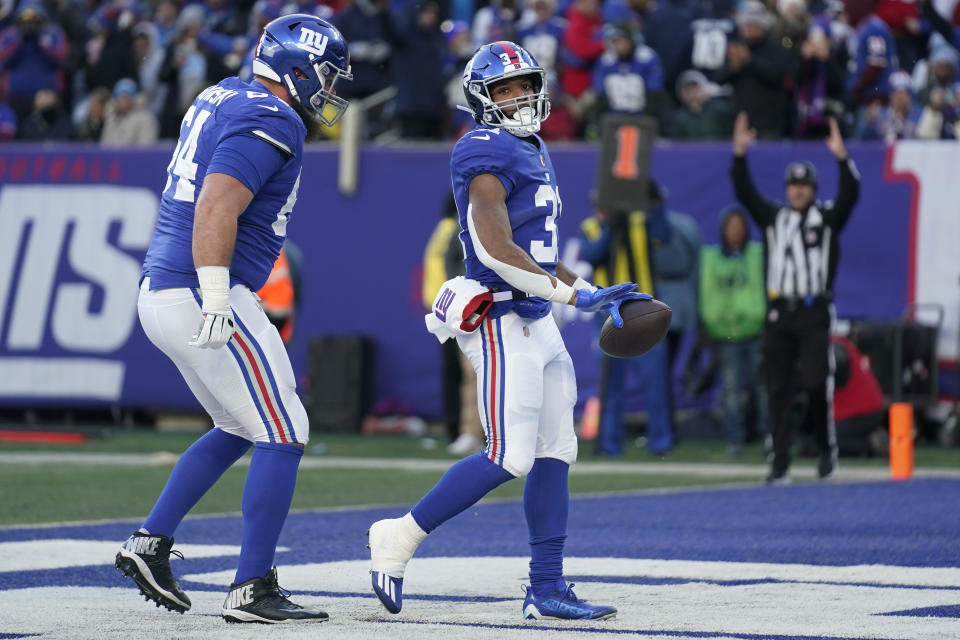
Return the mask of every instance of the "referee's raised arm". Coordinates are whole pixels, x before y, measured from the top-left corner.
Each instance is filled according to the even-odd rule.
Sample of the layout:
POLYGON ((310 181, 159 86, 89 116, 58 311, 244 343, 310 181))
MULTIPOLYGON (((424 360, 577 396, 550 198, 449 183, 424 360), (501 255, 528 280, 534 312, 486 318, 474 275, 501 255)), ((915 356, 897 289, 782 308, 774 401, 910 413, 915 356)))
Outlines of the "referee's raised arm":
POLYGON ((825 141, 827 146, 837 159, 839 164, 839 181, 838 192, 832 210, 833 218, 833 225, 838 232, 844 228, 859 197, 860 187, 860 177, 853 160, 849 155, 846 149, 835 118, 829 118, 830 133, 825 141))
POLYGON ((735 194, 737 198, 757 225, 763 228, 772 222, 778 207, 764 199, 757 191, 749 172, 746 159, 747 148, 754 142, 757 133, 750 128, 746 112, 740 112, 735 121, 733 135, 733 161, 731 169, 731 176, 735 194))

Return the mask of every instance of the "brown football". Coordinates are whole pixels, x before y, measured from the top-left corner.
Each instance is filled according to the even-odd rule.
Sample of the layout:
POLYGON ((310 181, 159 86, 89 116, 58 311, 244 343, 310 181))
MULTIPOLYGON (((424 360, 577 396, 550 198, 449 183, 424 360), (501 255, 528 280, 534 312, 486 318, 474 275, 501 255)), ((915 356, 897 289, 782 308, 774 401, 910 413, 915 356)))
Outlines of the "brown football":
POLYGON ((671 322, 672 312, 669 306, 656 299, 648 300, 630 300, 620 305, 620 313, 623 319, 623 327, 618 329, 614 324, 611 318, 607 318, 602 328, 599 340, 599 346, 604 353, 610 356, 620 358, 631 358, 639 356, 651 350, 666 334, 671 322))

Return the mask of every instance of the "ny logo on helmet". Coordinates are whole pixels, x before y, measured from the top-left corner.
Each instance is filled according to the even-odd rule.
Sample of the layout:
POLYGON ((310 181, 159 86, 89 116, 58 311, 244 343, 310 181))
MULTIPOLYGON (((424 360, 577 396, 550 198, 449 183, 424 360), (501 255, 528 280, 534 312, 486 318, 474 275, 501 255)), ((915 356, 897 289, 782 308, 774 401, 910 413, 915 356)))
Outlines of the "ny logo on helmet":
POLYGON ((304 49, 319 56, 323 56, 329 38, 324 34, 307 28, 301 28, 299 39, 299 46, 304 49))

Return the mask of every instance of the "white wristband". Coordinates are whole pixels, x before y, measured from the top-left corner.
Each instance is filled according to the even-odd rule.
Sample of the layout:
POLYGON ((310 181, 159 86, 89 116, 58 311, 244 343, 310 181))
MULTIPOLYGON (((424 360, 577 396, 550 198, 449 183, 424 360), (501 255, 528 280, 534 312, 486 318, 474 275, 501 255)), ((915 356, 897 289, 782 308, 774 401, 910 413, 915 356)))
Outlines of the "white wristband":
POLYGON ((556 286, 552 294, 547 299, 551 301, 559 302, 565 304, 569 304, 571 299, 575 294, 575 289, 569 285, 565 284, 558 278, 556 278, 556 286))
POLYGON ((597 290, 598 288, 579 276, 572 285, 574 290, 580 290, 584 289, 592 292, 597 290))
POLYGON ((224 266, 205 266, 196 268, 202 302, 202 311, 206 313, 228 313, 230 308, 229 300, 230 280, 229 268, 224 266))

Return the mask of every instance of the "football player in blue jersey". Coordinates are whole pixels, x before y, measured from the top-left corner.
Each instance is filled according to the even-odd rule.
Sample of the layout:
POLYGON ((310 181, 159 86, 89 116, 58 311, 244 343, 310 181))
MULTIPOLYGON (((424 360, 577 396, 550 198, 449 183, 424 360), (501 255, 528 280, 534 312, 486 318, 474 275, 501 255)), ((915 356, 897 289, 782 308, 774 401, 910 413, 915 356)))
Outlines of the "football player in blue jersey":
POLYGON ((466 66, 463 77, 464 92, 478 126, 457 141, 451 160, 453 188, 459 213, 467 276, 497 292, 489 314, 477 330, 458 338, 458 344, 473 365, 478 377, 478 405, 487 435, 487 449, 452 466, 433 489, 402 518, 376 521, 368 531, 373 591, 390 613, 401 611, 404 570, 419 543, 432 531, 507 480, 526 475, 524 502, 531 552, 530 583, 522 609, 523 618, 599 619, 614 617, 616 608, 582 602, 564 580, 562 566, 569 500, 566 475, 578 452, 572 414, 577 395, 573 365, 550 311, 553 301, 589 311, 608 311, 620 325, 619 304, 625 300, 643 297, 630 282, 598 290, 558 262, 557 220, 562 210, 556 175, 544 141, 535 134, 550 111, 544 71, 527 51, 511 42, 497 42, 481 47, 466 66))
POLYGON ((309 432, 306 413, 296 393, 294 375, 279 334, 265 314, 254 292, 262 288, 278 255, 297 196, 305 137, 322 124, 336 123, 348 104, 334 92, 337 79, 351 79, 347 44, 334 26, 312 15, 294 14, 269 22, 261 36, 249 84, 231 77, 201 92, 187 112, 167 174, 155 231, 143 265, 138 308, 141 324, 148 338, 174 362, 198 400, 215 425, 181 456, 159 498, 142 527, 127 540, 116 555, 116 567, 134 580, 147 599, 183 614, 192 604, 173 576, 169 561, 174 533, 184 516, 234 462, 254 448, 242 498, 243 532, 239 565, 221 613, 228 622, 326 621, 327 613, 292 603, 278 585, 273 555, 293 496, 298 467, 309 432))

